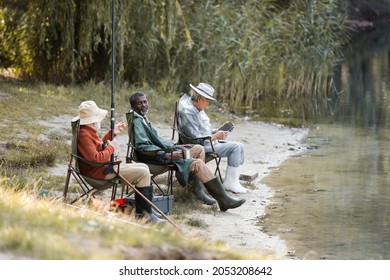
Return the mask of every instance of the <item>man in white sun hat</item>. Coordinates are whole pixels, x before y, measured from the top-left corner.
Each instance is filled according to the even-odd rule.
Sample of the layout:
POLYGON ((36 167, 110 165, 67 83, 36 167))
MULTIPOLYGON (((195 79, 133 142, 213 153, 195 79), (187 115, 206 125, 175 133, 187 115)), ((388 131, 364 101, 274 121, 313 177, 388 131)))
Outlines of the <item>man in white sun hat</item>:
MULTIPOLYGON (((111 131, 108 131, 103 138, 99 137, 98 132, 101 126, 101 121, 107 116, 107 110, 98 108, 95 102, 90 100, 82 102, 79 106, 79 116, 75 117, 72 121, 80 120, 80 128, 77 146, 79 155, 87 160, 94 162, 109 162, 112 155, 118 147, 116 139, 111 140, 111 131)), ((119 174, 125 178, 129 182, 135 185, 138 190, 151 201, 153 197, 153 188, 150 181, 151 175, 148 166, 142 163, 130 163, 128 164, 121 164, 119 170, 119 174)), ((95 179, 110 179, 115 177, 115 172, 104 167, 93 167, 82 161, 78 161, 81 173, 95 179)), ((136 218, 146 218, 151 222, 163 222, 152 211, 151 207, 136 191, 135 195, 136 213, 136 218)), ((123 131, 126 127, 125 121, 115 125, 114 132, 115 136, 123 131)))
MULTIPOLYGON (((215 101, 214 94, 214 88, 210 85, 206 83, 200 83, 196 86, 190 84, 191 90, 189 95, 185 94, 180 98, 179 105, 179 121, 178 126, 183 132, 187 136, 191 138, 198 138, 207 136, 211 136, 215 152, 221 157, 227 157, 228 164, 226 170, 223 185, 226 190, 236 193, 246 193, 247 189, 241 185, 239 179, 240 171, 245 159, 244 147, 242 143, 234 141, 227 141, 226 139, 231 131, 225 131, 212 128, 210 121, 210 119, 204 111, 209 104, 209 101, 215 101)), ((212 152, 211 142, 207 140, 197 144, 203 145, 206 152, 212 152)))

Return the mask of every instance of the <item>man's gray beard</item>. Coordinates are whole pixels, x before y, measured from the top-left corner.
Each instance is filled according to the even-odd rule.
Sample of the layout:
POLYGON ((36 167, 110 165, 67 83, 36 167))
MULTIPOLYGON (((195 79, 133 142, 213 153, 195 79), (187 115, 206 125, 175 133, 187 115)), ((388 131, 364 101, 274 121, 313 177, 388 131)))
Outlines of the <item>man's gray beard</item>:
POLYGON ((147 113, 148 115, 148 110, 147 110, 143 112, 142 112, 144 117, 146 117, 147 113))

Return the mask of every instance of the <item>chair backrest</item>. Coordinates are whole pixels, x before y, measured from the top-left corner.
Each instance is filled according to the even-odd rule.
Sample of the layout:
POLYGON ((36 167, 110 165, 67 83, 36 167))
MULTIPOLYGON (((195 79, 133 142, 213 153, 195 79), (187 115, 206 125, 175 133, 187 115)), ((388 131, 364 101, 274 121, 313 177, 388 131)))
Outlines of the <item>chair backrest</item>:
MULTIPOLYGON (((172 130, 172 138, 170 139, 175 140, 175 133, 177 133, 178 137, 179 137, 178 126, 179 126, 178 123, 178 119, 179 117, 178 112, 179 114, 178 109, 178 101, 176 101, 175 104, 174 114, 172 130)), ((180 145, 179 140, 179 139, 178 138, 178 142, 180 145)))
POLYGON ((78 146, 78 140, 80 128, 80 120, 78 119, 76 120, 72 120, 71 124, 72 132, 71 152, 71 153, 74 157, 75 155, 75 170, 78 172, 80 172, 79 168, 78 159, 77 161, 78 153, 78 149, 77 144, 78 146))
POLYGON ((181 122, 181 117, 179 107, 179 103, 177 100, 175 104, 174 122, 173 127, 172 140, 174 140, 176 131, 178 139, 177 142, 179 144, 202 144, 204 140, 208 139, 210 137, 192 138, 190 137, 185 134, 181 128, 182 127, 181 122))
POLYGON ((174 120, 173 127, 172 140, 176 139, 175 138, 175 131, 177 134, 178 139, 177 142, 179 144, 196 144, 196 141, 186 136, 184 132, 181 130, 181 126, 180 123, 181 123, 179 107, 179 103, 177 100, 175 104, 174 120))
MULTIPOLYGON (((126 162, 139 161, 140 159, 138 155, 139 153, 136 148, 135 143, 134 124, 133 125, 134 116, 134 112, 135 111, 131 110, 130 111, 126 113, 126 117, 128 130, 128 145, 126 158, 126 162)), ((155 153, 153 152, 148 153, 144 152, 149 155, 154 157, 155 153)))
POLYGON ((134 135, 133 130, 134 132, 133 124, 133 120, 134 114, 132 109, 131 111, 127 112, 126 115, 127 124, 128 132, 128 144, 126 158, 126 162, 129 163, 133 161, 136 161, 135 156, 135 148, 134 135))

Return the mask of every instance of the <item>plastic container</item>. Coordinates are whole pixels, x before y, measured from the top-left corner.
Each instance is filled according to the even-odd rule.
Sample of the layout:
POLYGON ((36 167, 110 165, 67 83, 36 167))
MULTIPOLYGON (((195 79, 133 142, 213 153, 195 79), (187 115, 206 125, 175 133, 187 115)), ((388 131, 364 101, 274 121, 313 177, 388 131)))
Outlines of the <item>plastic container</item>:
MULTIPOLYGON (((172 210, 174 198, 174 195, 156 194, 154 194, 152 202, 156 206, 165 214, 167 214, 171 212, 172 210)), ((134 196, 130 196, 132 197, 126 197, 125 199, 126 203, 135 205, 135 201, 134 196)))

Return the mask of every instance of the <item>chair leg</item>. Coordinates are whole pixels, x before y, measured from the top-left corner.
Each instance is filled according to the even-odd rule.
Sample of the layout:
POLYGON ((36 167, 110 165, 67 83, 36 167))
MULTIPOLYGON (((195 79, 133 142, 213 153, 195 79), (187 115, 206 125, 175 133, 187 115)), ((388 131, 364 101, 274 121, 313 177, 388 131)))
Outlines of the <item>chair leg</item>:
POLYGON ((66 200, 67 196, 67 194, 69 186, 70 181, 71 171, 72 170, 68 169, 66 180, 64 187, 63 196, 64 201, 66 200))
POLYGON ((218 173, 221 183, 223 183, 222 175, 221 174, 219 165, 220 165, 221 158, 219 156, 218 160, 216 157, 215 159, 216 165, 216 169, 214 175, 218 175, 216 174, 218 173))
POLYGON ((173 170, 169 170, 168 173, 168 194, 171 194, 172 196, 173 192, 173 172, 174 174, 173 170))
MULTIPOLYGON (((161 192, 162 194, 166 194, 165 193, 159 185, 155 180, 155 178, 154 180, 155 176, 152 176, 151 180, 161 192)), ((168 192, 169 190, 169 184, 168 186, 168 192)))
POLYGON ((121 198, 123 198, 125 193, 125 188, 127 193, 128 191, 128 187, 129 186, 125 185, 123 187, 122 185, 121 192, 121 198))
POLYGON ((114 201, 116 197, 117 188, 117 184, 114 184, 112 187, 111 201, 114 201))
POLYGON ((72 204, 79 200, 80 199, 81 199, 86 196, 87 196, 91 193, 93 189, 89 189, 88 191, 83 193, 83 194, 77 197, 69 203, 72 204))
POLYGON ((87 184, 85 182, 81 177, 80 175, 71 171, 72 174, 74 178, 80 186, 81 189, 83 193, 70 202, 70 204, 72 204, 76 202, 78 200, 84 197, 89 195, 92 192, 93 188, 89 188, 87 184))

